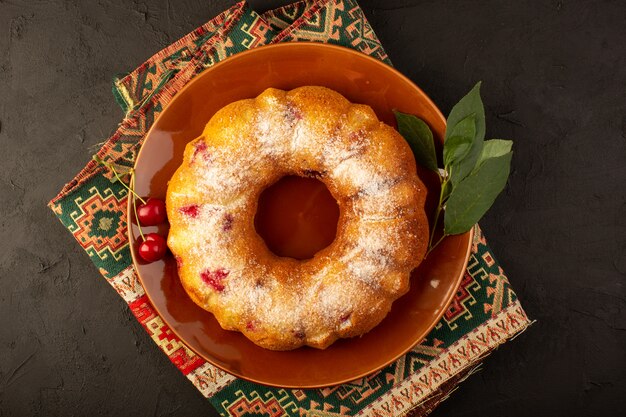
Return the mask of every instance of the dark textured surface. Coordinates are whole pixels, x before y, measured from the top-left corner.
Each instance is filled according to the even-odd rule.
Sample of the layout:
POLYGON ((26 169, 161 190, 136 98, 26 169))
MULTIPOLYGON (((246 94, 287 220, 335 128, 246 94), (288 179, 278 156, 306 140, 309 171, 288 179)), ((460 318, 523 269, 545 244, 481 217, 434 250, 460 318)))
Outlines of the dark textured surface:
MULTIPOLYGON (((516 139, 510 185, 481 224, 528 312, 538 322, 516 340, 495 352, 485 363, 482 371, 468 380, 433 414, 437 416, 597 416, 622 414, 626 403, 626 3, 622 1, 362 1, 362 6, 396 66, 423 88, 445 112, 478 80, 482 80, 489 136, 516 139)), ((110 94, 111 75, 126 71, 230 5, 232 1, 160 1, 0 0, 0 248, 0 416, 133 415, 137 416, 212 415, 212 408, 156 347, 45 204, 83 166, 100 143, 113 131, 123 115, 110 94)), ((268 9, 275 2, 255 2, 268 9)))

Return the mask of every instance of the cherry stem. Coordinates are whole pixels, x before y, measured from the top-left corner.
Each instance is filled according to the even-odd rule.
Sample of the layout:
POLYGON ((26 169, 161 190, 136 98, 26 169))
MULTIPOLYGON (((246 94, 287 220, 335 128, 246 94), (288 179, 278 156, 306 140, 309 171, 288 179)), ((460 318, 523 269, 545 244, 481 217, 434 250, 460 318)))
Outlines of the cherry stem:
POLYGON ((142 231, 141 225, 138 217, 136 200, 139 199, 144 205, 147 202, 137 194, 134 190, 135 180, 134 169, 128 169, 130 170, 122 175, 130 175, 130 181, 129 179, 130 187, 124 182, 113 164, 105 161, 101 159, 98 155, 93 155, 92 159, 99 164, 107 168, 113 173, 115 177, 130 194, 128 198, 132 198, 132 202, 134 214, 135 218, 142 241, 146 240, 144 235, 142 231))
POLYGON ((125 175, 130 175, 131 179, 131 185, 130 187, 124 182, 120 176, 112 163, 107 162, 102 160, 99 156, 95 155, 92 158, 93 160, 109 169, 113 173, 116 178, 128 192, 132 194, 135 198, 140 200, 144 205, 147 202, 142 198, 133 190, 134 186, 134 170, 130 169, 125 175))
MULTIPOLYGON (((134 197, 132 201, 133 207, 133 209, 137 225, 142 241, 146 240, 144 235, 143 234, 139 219, 138 217, 136 200, 134 197)), ((131 187, 134 187, 134 170, 131 174, 131 180, 130 178, 131 187)))

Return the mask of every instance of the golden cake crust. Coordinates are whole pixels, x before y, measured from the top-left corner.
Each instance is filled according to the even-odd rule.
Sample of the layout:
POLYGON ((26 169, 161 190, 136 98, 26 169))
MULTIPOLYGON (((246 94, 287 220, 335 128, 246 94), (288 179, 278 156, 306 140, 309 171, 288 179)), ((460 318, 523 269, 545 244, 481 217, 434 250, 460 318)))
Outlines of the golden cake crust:
POLYGON ((392 128, 379 121, 370 107, 351 103, 341 95, 327 88, 309 86, 288 91, 268 89, 256 98, 231 103, 216 113, 206 126, 201 136, 187 145, 182 163, 169 183, 166 204, 170 226, 168 245, 177 259, 179 276, 185 289, 194 302, 214 315, 224 329, 239 331, 255 343, 268 349, 287 350, 306 345, 324 349, 339 338, 361 335, 375 327, 388 313, 394 300, 408 291, 411 271, 421 262, 426 250, 428 235, 428 222, 423 209, 426 191, 417 176, 414 158, 405 140, 392 128), (274 255, 255 231, 254 220, 260 193, 285 175, 314 176, 324 182, 338 203, 340 210, 336 239, 310 259, 301 261, 274 255))

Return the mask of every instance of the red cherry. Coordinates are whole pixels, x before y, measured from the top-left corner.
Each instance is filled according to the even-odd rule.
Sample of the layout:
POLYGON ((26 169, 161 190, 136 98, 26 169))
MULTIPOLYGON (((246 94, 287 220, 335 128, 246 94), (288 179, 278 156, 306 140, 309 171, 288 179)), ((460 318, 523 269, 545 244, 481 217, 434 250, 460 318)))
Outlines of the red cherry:
POLYGON ((148 262, 152 262, 156 261, 160 259, 166 254, 167 248, 166 240, 161 236, 156 233, 150 233, 145 235, 145 239, 139 246, 138 251, 139 255, 143 260, 148 262))
POLYGON ((165 241, 165 239, 157 233, 149 233, 144 235, 144 240, 149 241, 165 241))
POLYGON ((156 198, 148 198, 145 204, 140 204, 137 208, 137 216, 142 226, 151 226, 156 225, 162 223, 166 220, 167 215, 164 201, 156 198))

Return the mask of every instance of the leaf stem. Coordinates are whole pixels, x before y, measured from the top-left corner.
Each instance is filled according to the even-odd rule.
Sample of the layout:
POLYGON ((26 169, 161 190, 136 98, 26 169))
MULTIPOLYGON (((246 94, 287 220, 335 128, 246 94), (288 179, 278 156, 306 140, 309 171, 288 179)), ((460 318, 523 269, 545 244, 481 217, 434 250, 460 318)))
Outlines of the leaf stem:
POLYGON ((441 187, 440 191, 439 200, 435 213, 434 219, 429 240, 429 248, 433 247, 432 243, 433 241, 435 232, 443 206, 444 200, 444 193, 449 180, 449 175, 442 177, 439 173, 439 177, 441 182, 441 187))
POLYGON ((441 197, 440 195, 440 200, 436 210, 435 213, 433 224, 431 228, 431 233, 429 239, 429 248, 432 247, 432 242, 434 238, 435 229, 436 229, 438 223, 439 217, 439 215, 441 211, 441 197))
POLYGON ((431 228, 431 233, 430 233, 428 249, 426 255, 426 256, 447 236, 444 232, 438 241, 433 244, 433 241, 441 213, 444 209, 445 203, 449 195, 446 191, 448 184, 451 178, 451 166, 439 171, 438 174, 441 186, 440 190, 439 201, 435 213, 433 224, 431 228))
POLYGON ((443 234, 438 241, 428 247, 429 248, 425 256, 427 256, 443 241, 445 237, 450 236, 448 235, 443 234))

